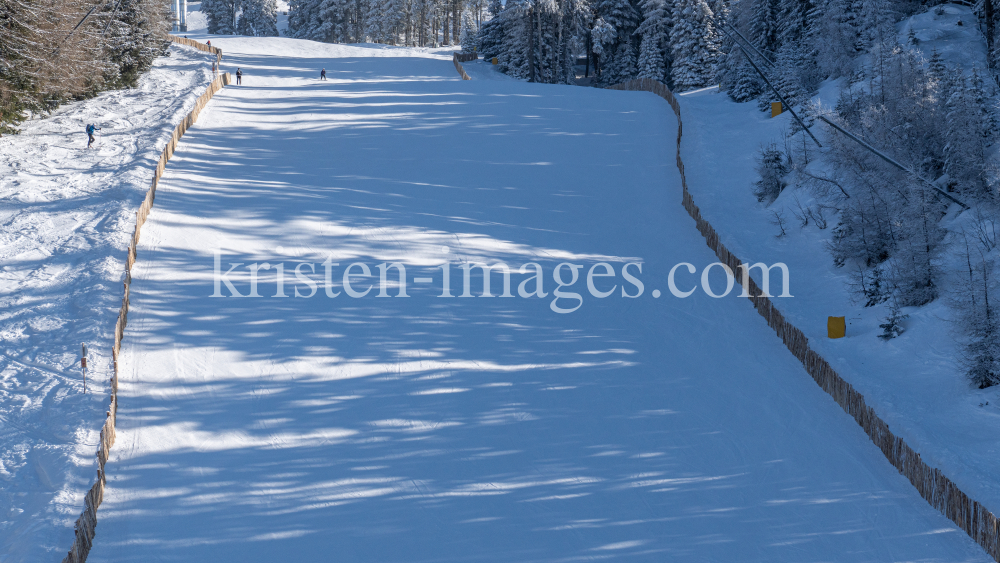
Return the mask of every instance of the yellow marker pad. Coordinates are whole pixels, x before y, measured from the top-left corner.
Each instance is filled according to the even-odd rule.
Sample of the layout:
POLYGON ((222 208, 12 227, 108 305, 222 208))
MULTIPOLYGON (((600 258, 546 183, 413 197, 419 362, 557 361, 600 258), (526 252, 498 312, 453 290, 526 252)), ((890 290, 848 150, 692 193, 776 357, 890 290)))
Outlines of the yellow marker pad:
POLYGON ((846 326, 845 317, 836 317, 830 316, 828 319, 828 337, 833 339, 846 337, 846 326))

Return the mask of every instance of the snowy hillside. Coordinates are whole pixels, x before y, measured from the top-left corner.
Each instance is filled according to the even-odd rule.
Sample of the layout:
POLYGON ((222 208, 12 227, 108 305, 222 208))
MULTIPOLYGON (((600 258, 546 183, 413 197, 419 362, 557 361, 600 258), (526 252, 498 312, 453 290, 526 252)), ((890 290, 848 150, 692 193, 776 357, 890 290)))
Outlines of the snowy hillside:
POLYGON ((72 540, 72 524, 79 515, 83 494, 94 479, 94 450, 107 403, 112 332, 120 303, 125 249, 134 224, 134 213, 151 180, 151 170, 178 120, 189 111, 211 78, 207 54, 184 48, 171 48, 171 56, 160 58, 135 90, 108 92, 88 101, 66 105, 47 118, 23 122, 20 135, 0 137, 0 561, 36 561, 60 558, 72 540), (81 342, 88 344, 91 361, 88 394, 84 395, 79 360, 81 342), (91 122, 101 128, 96 145, 88 151, 84 127, 91 122))
MULTIPOLYGON (((715 260, 679 204, 679 181, 672 157, 676 123, 668 106, 653 95, 505 81, 460 81, 449 62, 425 51, 320 45, 285 39, 212 39, 244 73, 243 85, 220 92, 177 148, 143 233, 132 289, 132 311, 123 349, 118 435, 91 561, 345 560, 360 561, 547 561, 587 559, 757 561, 987 561, 979 547, 924 502, 844 413, 819 390, 737 292, 716 300, 699 290, 686 300, 671 296, 666 275, 676 263, 691 262, 700 271, 715 260), (500 261, 512 266, 511 297, 483 298, 483 274, 474 268, 464 299, 462 265, 500 261), (408 297, 399 297, 398 268, 389 269, 386 297, 377 297, 380 263, 403 265, 408 297), (529 261, 543 269, 545 298, 532 295, 529 261), (218 250, 220 275, 238 262, 227 284, 214 275, 218 250), (317 69, 326 67, 331 80, 319 82, 317 69), (451 290, 443 289, 447 263, 451 290)), ((502 275, 493 271, 492 295, 505 294, 502 275)), ((678 280, 685 290, 699 281, 682 268, 678 280)), ((712 288, 721 292, 726 280, 716 268, 712 288)))
MULTIPOLYGON (((885 421, 932 466, 940 468, 966 492, 994 512, 1000 509, 1000 473, 995 462, 1000 440, 995 431, 1000 420, 1000 393, 997 388, 977 389, 971 386, 959 362, 960 355, 949 300, 956 286, 953 277, 941 276, 941 298, 921 307, 905 307, 904 333, 888 342, 878 338, 890 312, 890 301, 869 307, 854 291, 850 268, 836 267, 828 249, 839 217, 827 206, 827 224, 820 227, 815 219, 803 227, 795 214, 826 202, 808 187, 790 187, 770 206, 761 205, 752 193, 751 181, 758 178, 755 159, 762 146, 772 143, 783 145, 794 120, 786 113, 774 119, 758 111, 755 104, 737 104, 715 88, 681 96, 685 114, 684 156, 691 188, 706 218, 721 231, 725 244, 746 261, 786 262, 792 271, 795 297, 780 304, 783 313, 810 338, 811 345, 860 391, 885 421), (827 339, 827 316, 847 316, 847 339, 827 339), (784 215, 787 235, 779 238, 774 212, 784 215)), ((952 5, 912 16, 898 25, 900 44, 915 36, 915 46, 929 59, 935 51, 947 62, 968 72, 985 68, 985 45, 970 8, 952 5)), ((937 262, 942 271, 963 271, 961 230, 971 230, 976 210, 964 212, 955 204, 942 222, 949 232, 937 262)), ((812 154, 808 172, 830 178, 830 153, 807 145, 812 154)), ((827 81, 816 99, 825 108, 834 107, 845 80, 827 81)), ((815 128, 823 143, 829 148, 832 131, 815 128)), ((790 142, 797 151, 805 140, 800 132, 790 142)))

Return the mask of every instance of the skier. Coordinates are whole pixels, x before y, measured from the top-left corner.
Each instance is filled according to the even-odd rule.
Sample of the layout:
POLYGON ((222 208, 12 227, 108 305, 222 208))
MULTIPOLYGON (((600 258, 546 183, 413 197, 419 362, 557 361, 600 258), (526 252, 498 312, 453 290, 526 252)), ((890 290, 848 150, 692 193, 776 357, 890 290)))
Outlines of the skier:
POLYGON ((95 141, 95 135, 94 137, 95 131, 102 130, 91 123, 86 126, 86 132, 88 136, 88 142, 87 149, 91 148, 91 146, 95 141))
POLYGON ((209 46, 211 46, 211 42, 209 39, 207 42, 207 46, 211 47, 209 46))
POLYGON ((324 69, 321 70, 320 79, 323 80, 327 80, 325 67, 324 69))
POLYGON ((242 72, 240 68, 238 68, 236 72, 237 84, 237 85, 241 85, 242 72))

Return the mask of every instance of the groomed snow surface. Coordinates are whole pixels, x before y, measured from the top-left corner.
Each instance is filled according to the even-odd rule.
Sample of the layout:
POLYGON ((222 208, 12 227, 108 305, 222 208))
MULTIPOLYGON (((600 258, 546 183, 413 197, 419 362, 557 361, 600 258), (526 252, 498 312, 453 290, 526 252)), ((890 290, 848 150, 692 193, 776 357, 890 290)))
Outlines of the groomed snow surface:
MULTIPOLYGON (((426 51, 321 45, 291 40, 211 38, 226 54, 226 65, 244 70, 244 85, 220 91, 181 143, 165 175, 140 245, 122 361, 118 433, 91 561, 368 561, 375 562, 639 560, 644 561, 988 561, 977 545, 923 501, 847 416, 813 383, 744 299, 707 297, 701 290, 682 300, 667 291, 667 273, 674 264, 690 261, 700 271, 715 260, 682 209, 673 158, 676 123, 668 105, 651 94, 497 81, 459 81, 450 60, 426 51), (547 298, 442 298, 442 263, 451 263, 451 293, 461 294, 463 263, 541 264, 547 298), (405 264, 409 297, 348 297, 340 278, 349 262, 365 262, 376 278, 353 277, 355 291, 377 282, 377 264, 395 261, 405 264), (569 315, 552 312, 554 269, 562 261, 585 266, 569 291, 583 294, 583 306, 569 315), (270 263, 258 276, 259 298, 211 297, 216 250, 239 291, 250 292, 249 263, 270 263), (612 264, 616 276, 595 279, 596 291, 616 290, 603 300, 589 295, 585 274, 599 261, 612 264), (292 272, 298 263, 315 263, 319 293, 311 298, 292 272), (621 271, 626 262, 644 287, 640 297, 621 271), (331 265, 333 298, 325 296, 323 261, 331 265), (278 289, 274 268, 284 265, 285 286, 278 289), (316 80, 323 66, 331 80, 316 80)), ((682 267, 677 281, 685 291, 699 282, 682 267)), ((483 277, 478 269, 470 276, 472 293, 481 294, 483 277)), ((503 292, 502 275, 492 275, 492 293, 503 292)), ((726 279, 714 269, 714 290, 722 292, 726 279)), ((514 272, 512 292, 527 276, 514 272)))
POLYGON ((0 562, 60 560, 73 540, 73 524, 83 508, 83 495, 96 478, 94 454, 108 401, 112 334, 121 300, 125 250, 134 226, 134 213, 150 184, 153 167, 176 124, 191 108, 210 80, 210 60, 206 53, 174 47, 170 56, 158 59, 136 89, 104 93, 90 100, 64 105, 51 116, 22 123, 20 134, 0 137, 0 562), (79 359, 82 342, 88 343, 90 358, 89 394, 84 395, 79 359), (89 122, 101 127, 95 146, 88 151, 85 127, 89 122))

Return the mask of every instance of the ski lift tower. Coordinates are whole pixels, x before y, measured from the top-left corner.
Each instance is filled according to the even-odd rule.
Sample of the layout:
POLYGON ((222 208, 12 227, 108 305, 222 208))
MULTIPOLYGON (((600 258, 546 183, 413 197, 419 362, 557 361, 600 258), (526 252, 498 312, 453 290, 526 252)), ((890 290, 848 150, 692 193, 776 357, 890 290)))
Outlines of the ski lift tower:
POLYGON ((186 15, 187 9, 187 0, 172 0, 171 7, 173 23, 173 32, 187 32, 187 27, 186 15))

